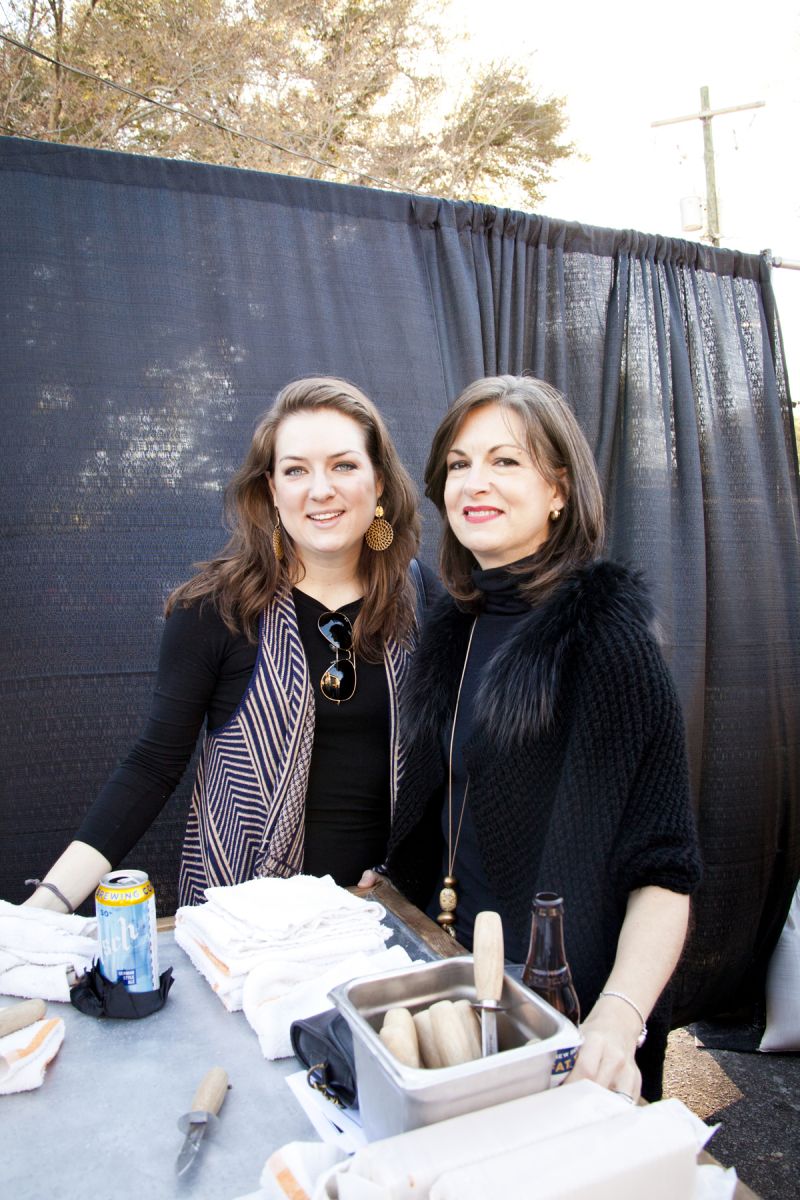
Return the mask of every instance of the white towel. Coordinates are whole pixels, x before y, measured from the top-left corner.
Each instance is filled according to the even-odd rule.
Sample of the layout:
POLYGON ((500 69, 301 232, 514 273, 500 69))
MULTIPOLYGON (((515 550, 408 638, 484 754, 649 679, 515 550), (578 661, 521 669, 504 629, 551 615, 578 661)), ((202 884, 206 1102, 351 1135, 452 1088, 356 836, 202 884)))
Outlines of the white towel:
POLYGON ((29 906, 19 906, 0 900, 0 994, 69 1002, 69 975, 85 975, 98 955, 96 919, 54 912, 29 906))
POLYGON ((226 965, 211 952, 206 944, 195 938, 184 926, 176 924, 174 935, 176 944, 182 948, 198 971, 206 980, 228 1010, 232 1012, 242 1010, 242 991, 246 974, 231 974, 226 965))
POLYGON ((311 974, 305 969, 293 979, 292 969, 287 965, 277 969, 270 964, 256 969, 248 975, 244 985, 242 1006, 246 1018, 257 1034, 265 1058, 273 1059, 291 1056, 290 1028, 292 1021, 324 1011, 332 1006, 327 993, 339 984, 363 976, 407 967, 412 961, 403 947, 395 946, 373 954, 360 953, 348 957, 320 972, 318 966, 311 974))
POLYGON ((208 954, 224 965, 225 972, 232 976, 243 975, 265 962, 329 962, 359 951, 372 952, 382 949, 392 931, 379 923, 384 911, 368 913, 366 921, 357 913, 348 912, 332 926, 322 930, 306 931, 300 936, 288 939, 263 933, 254 926, 247 930, 238 919, 228 917, 221 909, 215 909, 211 902, 202 905, 177 909, 176 927, 200 944, 208 954))
POLYGON ((298 939, 316 941, 341 927, 347 931, 362 926, 368 929, 383 919, 386 911, 377 902, 363 900, 337 885, 330 876, 321 877, 298 875, 290 878, 260 877, 238 885, 208 888, 205 893, 212 910, 220 913, 248 936, 258 935, 261 939, 280 945, 296 945, 298 939))
POLYGON ((44 1079, 46 1066, 56 1054, 64 1038, 65 1022, 60 1018, 45 1018, 0 1039, 0 1095, 35 1089, 41 1085, 44 1079))
MULTIPOLYGON (((251 1195, 253 1200, 309 1200, 316 1178, 346 1157, 342 1150, 322 1143, 294 1142, 285 1145, 273 1153, 267 1161, 260 1177, 261 1190, 251 1195)), ((245 1196, 240 1200, 249 1200, 245 1196)))
POLYGON ((296 985, 315 978, 332 965, 356 954, 374 954, 382 951, 392 931, 380 923, 386 912, 380 904, 359 899, 334 883, 331 877, 296 876, 289 878, 260 878, 236 885, 206 889, 207 901, 203 905, 178 908, 176 915, 175 939, 230 1012, 242 1009, 244 982, 254 969, 264 967, 281 995, 296 985))

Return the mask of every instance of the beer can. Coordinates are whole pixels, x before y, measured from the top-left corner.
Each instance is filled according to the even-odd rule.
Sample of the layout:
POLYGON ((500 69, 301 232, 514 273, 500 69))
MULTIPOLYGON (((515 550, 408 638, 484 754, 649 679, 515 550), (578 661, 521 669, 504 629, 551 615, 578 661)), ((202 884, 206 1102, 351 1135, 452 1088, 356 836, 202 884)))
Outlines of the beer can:
POLYGON ((130 992, 150 992, 159 987, 154 889, 146 873, 141 871, 116 870, 102 876, 95 895, 100 951, 100 969, 104 977, 112 982, 124 982, 130 992))

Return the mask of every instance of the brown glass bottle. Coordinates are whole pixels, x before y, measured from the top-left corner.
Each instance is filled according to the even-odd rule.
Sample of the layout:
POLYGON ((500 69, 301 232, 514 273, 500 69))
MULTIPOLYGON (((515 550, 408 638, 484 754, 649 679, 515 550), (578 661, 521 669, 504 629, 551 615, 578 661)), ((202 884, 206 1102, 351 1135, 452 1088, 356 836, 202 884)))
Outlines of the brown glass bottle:
POLYGON ((579 1003, 565 954, 563 927, 563 899, 555 894, 545 892, 536 894, 533 901, 530 943, 522 978, 523 983, 576 1025, 580 1019, 579 1003))

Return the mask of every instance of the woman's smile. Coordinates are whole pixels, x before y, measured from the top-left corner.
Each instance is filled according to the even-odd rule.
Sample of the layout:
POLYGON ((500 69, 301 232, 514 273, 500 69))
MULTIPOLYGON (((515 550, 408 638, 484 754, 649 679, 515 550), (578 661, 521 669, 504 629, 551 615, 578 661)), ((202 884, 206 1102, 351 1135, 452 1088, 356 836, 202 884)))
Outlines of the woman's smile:
POLYGON ((496 508, 478 507, 465 506, 463 510, 464 516, 466 520, 473 524, 487 522, 503 515, 501 510, 496 508))
POLYGON ((318 524, 329 524, 337 520, 343 514, 344 509, 330 511, 309 513, 308 518, 318 524))

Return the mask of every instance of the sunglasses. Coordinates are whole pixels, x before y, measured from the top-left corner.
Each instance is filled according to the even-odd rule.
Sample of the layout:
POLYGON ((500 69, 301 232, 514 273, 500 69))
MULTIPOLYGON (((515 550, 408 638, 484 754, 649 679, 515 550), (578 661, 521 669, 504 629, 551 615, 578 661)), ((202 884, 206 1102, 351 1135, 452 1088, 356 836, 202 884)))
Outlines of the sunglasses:
POLYGON ((335 656, 334 660, 324 673, 320 681, 320 689, 325 698, 337 704, 351 699, 356 689, 356 672, 355 659, 352 651, 353 633, 351 623, 345 615, 339 612, 325 612, 319 617, 318 624, 319 631, 329 644, 335 656))

